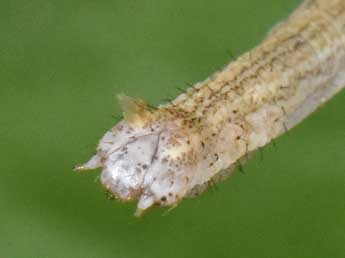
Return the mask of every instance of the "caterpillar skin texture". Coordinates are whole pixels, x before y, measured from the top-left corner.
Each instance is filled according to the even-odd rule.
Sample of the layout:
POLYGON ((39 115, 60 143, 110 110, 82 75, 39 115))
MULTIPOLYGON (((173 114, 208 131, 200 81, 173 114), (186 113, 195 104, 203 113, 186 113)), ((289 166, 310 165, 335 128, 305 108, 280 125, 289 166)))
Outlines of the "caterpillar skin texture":
POLYGON ((139 216, 145 210, 152 206, 175 206, 185 197, 199 193, 211 182, 222 176, 225 169, 234 167, 241 158, 265 145, 278 136, 294 126, 341 89, 345 84, 345 0, 309 0, 302 3, 289 17, 286 21, 276 25, 262 43, 204 81, 196 84, 169 104, 154 109, 140 100, 121 95, 118 97, 123 110, 124 119, 108 131, 100 141, 95 155, 83 165, 75 167, 79 171, 102 167, 101 181, 105 188, 121 201, 138 201, 136 215, 139 216))

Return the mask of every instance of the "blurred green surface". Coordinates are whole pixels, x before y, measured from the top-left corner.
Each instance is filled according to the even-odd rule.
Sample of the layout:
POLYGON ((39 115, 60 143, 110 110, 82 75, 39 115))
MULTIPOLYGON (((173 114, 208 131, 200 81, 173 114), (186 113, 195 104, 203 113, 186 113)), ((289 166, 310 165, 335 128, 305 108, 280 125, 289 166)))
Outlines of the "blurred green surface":
POLYGON ((74 164, 87 160, 94 151, 97 141, 115 121, 120 112, 114 95, 121 92, 144 99, 155 105, 178 94, 178 88, 203 79, 249 48, 255 46, 275 23, 283 18, 298 4, 299 0, 220 0, 216 1, 194 0, 171 0, 55 1, 39 0, 33 1, 1 0, 0 8, 0 258, 118 257, 135 258, 175 257, 306 258, 345 258, 345 92, 341 93, 298 127, 263 150, 263 160, 258 153, 244 166, 245 174, 238 173, 196 199, 186 200, 177 208, 168 213, 161 209, 153 210, 141 219, 133 218, 134 205, 117 203, 106 199, 97 178, 99 171, 78 175, 72 171, 74 164))

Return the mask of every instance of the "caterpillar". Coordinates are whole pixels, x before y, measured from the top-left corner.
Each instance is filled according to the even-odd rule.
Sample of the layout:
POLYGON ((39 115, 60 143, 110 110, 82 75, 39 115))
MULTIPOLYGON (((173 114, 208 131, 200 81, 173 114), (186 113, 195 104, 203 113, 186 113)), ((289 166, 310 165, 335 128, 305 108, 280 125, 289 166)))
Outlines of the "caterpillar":
POLYGON ((345 0, 305 0, 287 19, 274 27, 260 44, 242 55, 222 69, 203 81, 192 86, 174 100, 157 108, 150 106, 143 101, 120 94, 119 101, 123 111, 123 119, 107 132, 99 142, 96 154, 85 164, 77 166, 74 170, 81 171, 102 167, 101 182, 106 189, 120 201, 138 201, 135 215, 139 216, 151 206, 175 206, 186 197, 195 195, 206 189, 210 182, 215 182, 231 172, 239 161, 293 127, 345 86, 345 0))

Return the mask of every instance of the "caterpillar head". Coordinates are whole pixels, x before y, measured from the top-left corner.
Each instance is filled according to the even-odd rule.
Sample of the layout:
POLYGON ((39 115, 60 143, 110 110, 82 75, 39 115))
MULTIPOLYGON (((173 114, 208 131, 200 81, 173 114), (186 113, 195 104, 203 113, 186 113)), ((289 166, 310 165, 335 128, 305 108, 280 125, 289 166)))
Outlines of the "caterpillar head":
POLYGON ((145 210, 154 205, 163 206, 175 206, 195 184, 195 174, 197 161, 200 157, 202 145, 198 131, 191 122, 187 124, 182 112, 167 108, 154 109, 147 106, 144 102, 121 95, 119 99, 123 110, 124 119, 106 133, 101 139, 97 148, 97 153, 87 162, 83 165, 75 167, 78 171, 102 167, 101 181, 105 188, 117 198, 123 201, 133 201, 138 200, 136 215, 139 216, 145 210))

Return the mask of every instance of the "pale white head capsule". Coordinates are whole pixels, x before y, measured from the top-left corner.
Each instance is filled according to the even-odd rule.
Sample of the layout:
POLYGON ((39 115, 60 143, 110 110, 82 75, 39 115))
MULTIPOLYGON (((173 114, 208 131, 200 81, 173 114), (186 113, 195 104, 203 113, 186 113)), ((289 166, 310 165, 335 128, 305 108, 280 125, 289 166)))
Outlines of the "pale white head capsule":
POLYGON ((152 109, 140 101, 121 95, 119 99, 124 112, 124 119, 106 133, 100 141, 95 155, 86 163, 76 167, 77 171, 92 169, 102 167, 102 171, 100 179, 105 188, 117 198, 123 201, 131 201, 138 200, 136 215, 140 216, 143 211, 154 205, 163 206, 175 206, 195 184, 194 178, 196 169, 197 160, 201 154, 199 150, 203 148, 196 128, 189 124, 179 112, 169 109, 152 109))

